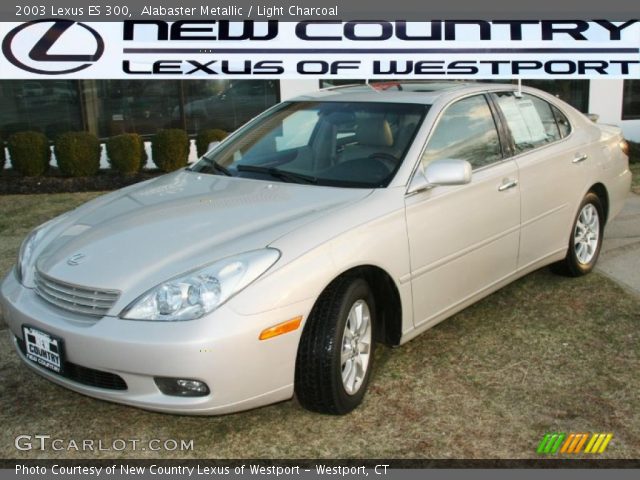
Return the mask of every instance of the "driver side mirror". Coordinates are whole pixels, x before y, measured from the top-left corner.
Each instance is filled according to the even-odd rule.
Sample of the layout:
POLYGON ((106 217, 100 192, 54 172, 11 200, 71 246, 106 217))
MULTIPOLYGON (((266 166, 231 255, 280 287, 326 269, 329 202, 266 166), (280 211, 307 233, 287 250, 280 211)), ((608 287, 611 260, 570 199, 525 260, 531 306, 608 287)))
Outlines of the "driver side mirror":
POLYGON ((420 166, 413 177, 408 189, 407 193, 414 193, 432 188, 436 186, 450 186, 467 184, 471 181, 472 171, 471 165, 467 160, 451 159, 442 159, 431 162, 425 170, 420 166))

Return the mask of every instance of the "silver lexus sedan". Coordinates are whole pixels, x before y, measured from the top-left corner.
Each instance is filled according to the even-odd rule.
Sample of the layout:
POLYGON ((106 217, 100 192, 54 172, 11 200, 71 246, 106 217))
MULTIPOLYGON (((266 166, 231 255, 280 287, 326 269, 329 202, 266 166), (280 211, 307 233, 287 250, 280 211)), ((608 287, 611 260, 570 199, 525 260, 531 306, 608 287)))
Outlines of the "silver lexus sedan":
POLYGON ((606 223, 620 211, 631 183, 626 143, 617 127, 596 124, 565 103, 541 91, 511 85, 401 82, 324 90, 276 105, 244 126, 188 168, 102 196, 33 230, 23 243, 15 269, 5 279, 1 288, 2 308, 19 356, 29 368, 62 386, 93 397, 159 411, 192 414, 220 414, 248 409, 296 397, 302 406, 319 413, 346 414, 361 403, 371 377, 375 344, 401 345, 450 316, 521 276, 548 264, 570 277, 589 273, 597 262, 606 223))

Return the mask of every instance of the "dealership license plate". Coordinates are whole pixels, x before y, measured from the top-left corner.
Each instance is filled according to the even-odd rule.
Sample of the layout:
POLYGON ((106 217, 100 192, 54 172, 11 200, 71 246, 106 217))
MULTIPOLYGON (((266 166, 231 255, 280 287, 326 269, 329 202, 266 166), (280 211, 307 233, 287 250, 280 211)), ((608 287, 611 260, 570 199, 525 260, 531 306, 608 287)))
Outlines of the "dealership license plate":
POLYGON ((63 344, 62 340, 43 331, 27 326, 23 326, 23 334, 25 345, 25 356, 31 361, 47 369, 57 373, 62 373, 62 367, 63 353, 62 348, 63 344))

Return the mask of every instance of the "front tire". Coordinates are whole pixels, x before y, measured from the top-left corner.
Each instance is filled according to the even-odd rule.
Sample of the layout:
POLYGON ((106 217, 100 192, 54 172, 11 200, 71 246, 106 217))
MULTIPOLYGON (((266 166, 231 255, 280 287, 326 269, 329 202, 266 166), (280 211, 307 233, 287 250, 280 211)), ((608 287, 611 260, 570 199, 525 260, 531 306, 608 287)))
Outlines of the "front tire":
POLYGON ((330 414, 345 414, 351 411, 361 403, 366 392, 372 369, 374 348, 375 304, 372 292, 366 281, 360 278, 343 277, 334 281, 320 296, 307 321, 301 339, 298 351, 295 376, 295 393, 301 405, 309 410, 330 414))
POLYGON ((589 192, 582 201, 572 228, 567 254, 564 260, 555 265, 554 270, 562 274, 575 277, 585 275, 591 272, 595 266, 598 259, 602 244, 605 220, 603 207, 600 199, 596 194, 589 192))

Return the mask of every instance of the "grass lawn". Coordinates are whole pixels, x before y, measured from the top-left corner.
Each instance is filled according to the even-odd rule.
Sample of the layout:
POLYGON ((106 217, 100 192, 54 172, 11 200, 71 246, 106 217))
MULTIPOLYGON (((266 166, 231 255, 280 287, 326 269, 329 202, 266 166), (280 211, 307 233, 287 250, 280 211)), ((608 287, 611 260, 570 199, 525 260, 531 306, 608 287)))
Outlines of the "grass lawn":
MULTIPOLYGON (((603 458, 639 458, 640 452, 640 300, 598 273, 578 279, 562 278, 542 269, 501 290, 398 349, 378 348, 371 388, 362 407, 346 417, 323 416, 304 411, 293 401, 224 417, 186 417, 158 414, 95 400, 58 387, 23 367, 11 349, 9 335, 0 335, 0 458, 66 457, 73 458, 331 458, 535 458, 537 444, 546 432, 612 432, 614 436, 603 458), (62 439, 163 439, 194 439, 193 452, 19 452, 14 449, 14 437, 26 433, 46 433, 62 439)), ((0 197, 0 270, 6 272, 14 260, 20 240, 31 227, 90 198, 96 194, 54 195, 0 197)))
POLYGON ((76 207, 100 195, 100 193, 75 193, 71 194, 14 195, 0 196, 0 276, 3 277, 10 269, 15 262, 21 242, 30 230, 52 218, 76 207))

